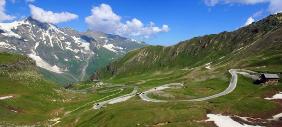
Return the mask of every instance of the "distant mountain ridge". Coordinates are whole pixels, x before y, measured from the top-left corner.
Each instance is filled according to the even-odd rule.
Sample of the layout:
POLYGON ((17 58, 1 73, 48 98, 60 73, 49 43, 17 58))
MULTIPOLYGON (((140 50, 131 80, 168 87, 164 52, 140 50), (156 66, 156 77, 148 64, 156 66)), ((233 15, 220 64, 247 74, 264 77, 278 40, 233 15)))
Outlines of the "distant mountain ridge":
POLYGON ((231 32, 225 32, 198 37, 185 41, 179 43, 175 45, 167 47, 159 46, 150 46, 129 52, 126 56, 112 63, 103 69, 98 71, 101 78, 108 78, 114 76, 123 76, 153 71, 169 69, 192 69, 199 66, 205 66, 209 69, 214 66, 223 66, 227 68, 256 67, 256 68, 263 67, 268 67, 272 66, 274 71, 280 70, 282 61, 282 12, 275 15, 271 15, 260 21, 251 24, 247 26, 231 32))
POLYGON ((78 81, 87 79, 96 69, 101 67, 131 50, 145 46, 144 43, 136 41, 116 35, 112 35, 108 34, 89 31, 82 33, 70 28, 60 28, 52 24, 40 22, 30 17, 26 18, 26 19, 9 23, 0 23, 0 52, 14 52, 26 55, 36 61, 36 65, 40 67, 43 74, 50 79, 57 81, 61 83, 78 81))

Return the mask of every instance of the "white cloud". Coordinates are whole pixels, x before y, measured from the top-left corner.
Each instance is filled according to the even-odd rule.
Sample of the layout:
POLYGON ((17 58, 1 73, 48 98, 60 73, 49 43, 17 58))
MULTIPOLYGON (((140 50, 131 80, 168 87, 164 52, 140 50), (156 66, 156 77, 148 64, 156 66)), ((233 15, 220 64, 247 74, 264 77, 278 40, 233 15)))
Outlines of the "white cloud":
POLYGON ((16 17, 6 14, 5 10, 5 6, 6 2, 5 0, 0 0, 0 22, 10 20, 16 19, 14 18, 16 17))
POLYGON ((240 4, 244 4, 248 5, 251 4, 251 5, 255 4, 264 3, 268 3, 269 5, 268 9, 270 13, 274 14, 280 12, 282 12, 282 0, 204 0, 204 3, 208 6, 214 6, 220 3, 227 4, 231 4, 235 3, 240 4))
POLYGON ((41 22, 57 24, 58 23, 65 22, 78 18, 78 15, 67 12, 65 12, 55 13, 51 11, 47 11, 43 9, 30 4, 29 6, 31 13, 32 18, 33 18, 41 22))
POLYGON ((254 21, 255 23, 255 19, 253 17, 249 17, 245 23, 244 26, 247 26, 253 23, 254 21))
POLYGON ((91 11, 92 13, 92 15, 85 18, 86 23, 88 24, 91 29, 96 29, 94 30, 100 31, 107 32, 107 33, 115 31, 119 28, 121 17, 116 14, 112 11, 112 9, 109 5, 103 4, 102 4, 98 7, 93 7, 91 11))
POLYGON ((122 18, 112 10, 111 6, 110 6, 106 4, 101 4, 100 6, 94 7, 91 11, 92 13, 93 14, 85 18, 85 22, 88 24, 89 28, 95 31, 99 31, 107 33, 111 33, 130 37, 143 37, 148 38, 158 33, 163 32, 167 32, 170 30, 169 29, 168 25, 163 25, 162 27, 158 27, 152 22, 148 25, 144 25, 141 21, 136 18, 134 18, 125 22, 120 21, 122 18))
POLYGON ((161 32, 168 32, 169 30, 169 29, 168 25, 164 25, 161 27, 157 27, 152 21, 148 26, 144 26, 144 24, 139 20, 135 18, 130 21, 128 21, 124 24, 121 23, 120 28, 115 31, 116 34, 127 36, 140 37, 148 38, 151 37, 151 36, 161 32))
POLYGON ((269 11, 274 14, 277 13, 282 12, 282 0, 271 0, 269 7, 269 11))
POLYGON ((253 15, 248 18, 243 26, 247 26, 251 24, 257 20, 255 19, 258 19, 263 15, 264 11, 262 10, 255 12, 253 15))

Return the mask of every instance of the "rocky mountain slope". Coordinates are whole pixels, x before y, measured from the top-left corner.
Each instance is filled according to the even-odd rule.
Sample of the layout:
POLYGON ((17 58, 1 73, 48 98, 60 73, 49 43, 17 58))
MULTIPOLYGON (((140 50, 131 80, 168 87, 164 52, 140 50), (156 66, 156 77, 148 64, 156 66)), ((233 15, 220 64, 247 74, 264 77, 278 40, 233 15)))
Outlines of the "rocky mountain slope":
POLYGON ((112 76, 131 75, 135 73, 140 73, 144 72, 177 68, 182 69, 190 69, 199 66, 205 66, 209 69, 213 66, 220 65, 228 68, 235 67, 239 68, 246 67, 254 67, 258 68, 268 66, 268 69, 271 69, 275 71, 281 70, 282 56, 282 14, 272 15, 262 20, 245 27, 239 29, 231 32, 224 32, 217 34, 208 35, 181 42, 173 46, 166 47, 160 46, 150 46, 129 52, 125 57, 112 63, 105 68, 99 71, 99 75, 103 78, 112 76))
POLYGON ((80 81, 88 78, 96 69, 101 67, 131 50, 142 47, 146 44, 118 36, 89 31, 82 33, 70 28, 59 28, 52 24, 42 23, 29 17, 23 20, 10 23, 0 23, 0 52, 14 52, 26 55, 35 60, 37 65, 41 68, 41 72, 48 78, 61 83, 80 81))

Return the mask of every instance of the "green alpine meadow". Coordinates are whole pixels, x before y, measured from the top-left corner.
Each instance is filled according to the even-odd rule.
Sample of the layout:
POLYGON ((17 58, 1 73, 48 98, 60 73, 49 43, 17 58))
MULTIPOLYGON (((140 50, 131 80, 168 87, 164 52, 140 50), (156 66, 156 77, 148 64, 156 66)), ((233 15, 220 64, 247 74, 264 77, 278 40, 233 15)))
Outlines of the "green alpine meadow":
POLYGON ((282 127, 282 4, 279 0, 243 0, 239 1, 227 0, 173 1, 147 1, 125 0, 122 4, 112 0, 90 1, 50 1, 34 0, 18 1, 0 0, 0 127, 282 127), (238 23, 242 17, 251 15, 243 25, 238 23))

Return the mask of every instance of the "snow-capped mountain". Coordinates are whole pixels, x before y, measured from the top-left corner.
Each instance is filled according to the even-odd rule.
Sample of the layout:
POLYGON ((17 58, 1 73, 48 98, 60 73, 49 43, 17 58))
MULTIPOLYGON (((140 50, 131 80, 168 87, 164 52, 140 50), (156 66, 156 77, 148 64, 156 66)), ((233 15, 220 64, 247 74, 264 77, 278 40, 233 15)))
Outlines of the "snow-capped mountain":
POLYGON ((52 79, 60 80, 62 79, 74 81, 83 80, 94 72, 97 68, 101 67, 131 50, 142 47, 146 44, 115 35, 108 34, 89 31, 82 33, 70 28, 59 28, 52 24, 42 23, 29 17, 23 20, 17 21, 10 23, 0 23, 0 51, 14 52, 24 54, 36 61, 37 66, 42 67, 43 74, 52 79))

